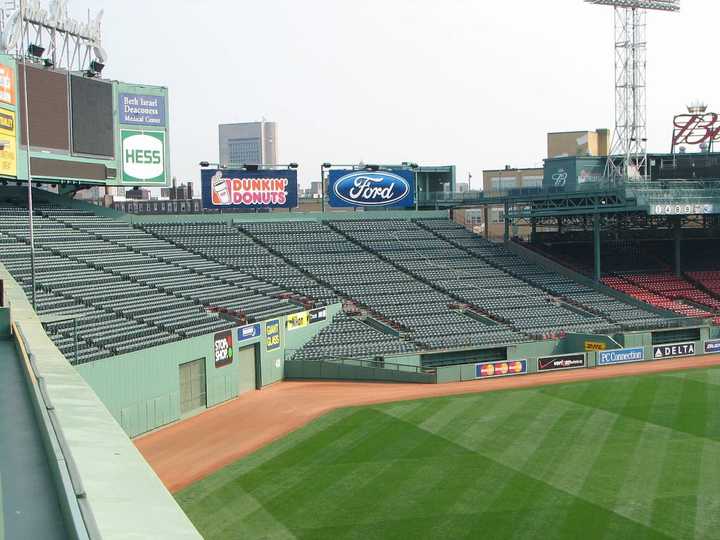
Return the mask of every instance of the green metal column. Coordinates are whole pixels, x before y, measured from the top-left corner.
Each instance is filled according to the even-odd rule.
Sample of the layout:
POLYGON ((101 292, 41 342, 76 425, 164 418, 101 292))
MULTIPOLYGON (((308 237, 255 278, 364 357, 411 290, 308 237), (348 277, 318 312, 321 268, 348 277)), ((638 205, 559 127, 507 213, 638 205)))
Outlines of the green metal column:
POLYGON ((510 219, 508 214, 509 212, 509 203, 505 200, 504 207, 504 242, 509 242, 510 238, 510 219))
POLYGON ((530 241, 531 243, 535 243, 536 239, 537 227, 537 218, 533 217, 532 219, 531 217, 531 232, 530 241))
POLYGON ((601 279, 601 230, 600 215, 596 213, 593 216, 593 233, 594 255, 594 278, 595 282, 599 283, 601 279))
POLYGON ((675 272, 676 276, 681 276, 682 272, 682 231, 681 216, 676 216, 673 223, 674 233, 674 248, 675 255, 674 259, 675 267, 675 272))
POLYGON ((562 234, 562 228, 563 222, 562 217, 558 217, 557 220, 557 224, 558 234, 562 234))

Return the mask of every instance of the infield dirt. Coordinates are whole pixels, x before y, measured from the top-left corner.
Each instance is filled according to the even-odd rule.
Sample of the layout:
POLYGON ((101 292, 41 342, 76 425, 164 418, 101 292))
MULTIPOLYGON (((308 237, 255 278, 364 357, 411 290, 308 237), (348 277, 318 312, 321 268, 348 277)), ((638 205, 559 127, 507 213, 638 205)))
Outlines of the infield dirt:
POLYGON ((720 365, 720 355, 714 355, 647 362, 642 362, 606 367, 433 385, 328 381, 292 381, 276 383, 259 391, 248 393, 197 415, 135 439, 135 444, 169 490, 176 492, 193 483, 303 426, 322 415, 338 408, 452 395, 534 387, 544 385, 710 367, 720 365))

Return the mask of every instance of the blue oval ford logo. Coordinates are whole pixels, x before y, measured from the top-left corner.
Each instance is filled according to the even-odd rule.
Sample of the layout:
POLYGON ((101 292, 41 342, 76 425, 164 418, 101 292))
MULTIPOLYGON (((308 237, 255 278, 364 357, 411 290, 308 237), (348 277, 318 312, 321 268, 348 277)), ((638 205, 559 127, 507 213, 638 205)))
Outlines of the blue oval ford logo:
POLYGON ((347 174, 341 177, 335 182, 333 189, 335 195, 340 199, 353 205, 364 206, 381 206, 394 204, 404 199, 410 193, 410 184, 406 179, 396 174, 388 172, 371 172, 361 171, 347 174))

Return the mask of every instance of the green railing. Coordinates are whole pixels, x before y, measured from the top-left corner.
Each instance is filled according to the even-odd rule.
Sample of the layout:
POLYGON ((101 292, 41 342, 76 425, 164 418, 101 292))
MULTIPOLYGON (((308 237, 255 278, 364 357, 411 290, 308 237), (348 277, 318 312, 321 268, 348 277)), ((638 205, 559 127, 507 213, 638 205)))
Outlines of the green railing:
POLYGON ((437 379, 435 370, 415 365, 396 363, 367 358, 341 358, 310 360, 301 359, 295 360, 288 358, 285 362, 285 378, 290 379, 324 379, 363 380, 426 383, 435 383, 437 379))
POLYGON ((688 180, 681 181, 671 180, 659 180, 651 182, 629 182, 625 185, 627 195, 635 197, 639 205, 671 204, 675 205, 690 204, 720 204, 720 180, 704 180, 700 181, 688 180))

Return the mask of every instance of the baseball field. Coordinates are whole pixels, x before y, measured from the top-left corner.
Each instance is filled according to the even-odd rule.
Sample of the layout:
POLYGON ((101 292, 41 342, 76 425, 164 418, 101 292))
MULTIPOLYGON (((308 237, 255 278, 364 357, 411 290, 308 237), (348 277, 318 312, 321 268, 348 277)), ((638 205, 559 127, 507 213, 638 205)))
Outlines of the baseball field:
POLYGON ((175 494, 180 503, 205 538, 328 539, 527 538, 608 539, 720 538, 720 368, 712 368, 410 401, 337 410, 175 494))

